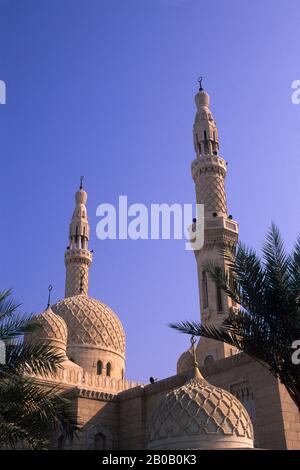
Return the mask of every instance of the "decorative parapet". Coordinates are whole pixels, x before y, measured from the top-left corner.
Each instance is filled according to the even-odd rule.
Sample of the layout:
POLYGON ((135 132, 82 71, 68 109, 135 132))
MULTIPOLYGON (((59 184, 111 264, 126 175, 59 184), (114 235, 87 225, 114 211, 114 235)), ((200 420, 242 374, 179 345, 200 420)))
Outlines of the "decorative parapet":
POLYGON ((185 372, 184 374, 177 374, 158 381, 153 383, 144 385, 140 384, 138 387, 130 389, 124 391, 118 395, 118 400, 124 401, 130 399, 136 398, 136 397, 155 394, 163 392, 167 392, 184 384, 189 377, 189 372, 185 372))
POLYGON ((210 220, 206 220, 205 223, 205 229, 214 230, 228 230, 237 234, 238 234, 238 226, 237 222, 232 219, 228 219, 224 217, 217 217, 217 218, 210 220))
POLYGON ((57 374, 50 376, 37 376, 38 379, 45 381, 57 383, 63 386, 71 386, 81 388, 79 389, 93 390, 101 392, 106 392, 109 394, 116 394, 120 392, 140 385, 140 383, 124 379, 118 379, 91 374, 87 372, 83 372, 79 370, 65 369, 58 369, 57 374))

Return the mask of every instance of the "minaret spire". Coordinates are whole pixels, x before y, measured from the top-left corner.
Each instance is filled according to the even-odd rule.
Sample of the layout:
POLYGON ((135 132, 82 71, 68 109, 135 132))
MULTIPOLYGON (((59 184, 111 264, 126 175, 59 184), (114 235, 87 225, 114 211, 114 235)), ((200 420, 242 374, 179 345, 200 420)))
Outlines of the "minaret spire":
POLYGON ((205 215, 221 214, 227 216, 227 206, 225 188, 225 178, 227 170, 225 160, 219 156, 219 142, 217 126, 210 109, 210 98, 207 92, 203 90, 202 83, 200 80, 200 88, 195 97, 196 106, 197 108, 193 131, 194 146, 196 154, 196 160, 194 161, 192 170, 194 179, 200 180, 197 186, 197 203, 204 204, 205 215))
POLYGON ((65 296, 68 297, 80 294, 88 295, 88 273, 92 260, 92 254, 88 247, 90 233, 90 229, 88 221, 86 208, 87 194, 83 187, 83 177, 80 178, 80 189, 76 192, 75 199, 76 204, 70 224, 69 235, 69 245, 65 253, 66 277, 65 296))
MULTIPOLYGON (((226 269, 226 259, 221 253, 228 247, 234 246, 238 239, 238 224, 228 214, 225 187, 225 178, 227 171, 226 161, 219 155, 219 139, 217 126, 210 108, 210 98, 207 92, 202 88, 202 76, 199 80, 200 88, 195 97, 196 107, 196 113, 193 131, 193 137, 196 156, 192 163, 192 176, 195 183, 197 204, 204 204, 204 245, 202 249, 195 250, 195 254, 198 268, 198 278, 200 299, 201 323, 218 326, 223 322, 230 310, 235 308, 231 300, 210 278, 206 270, 206 262, 212 260, 222 268, 226 269)), ((197 350, 201 365, 205 363, 205 359, 214 360, 223 358, 234 352, 228 345, 201 337, 197 350)))

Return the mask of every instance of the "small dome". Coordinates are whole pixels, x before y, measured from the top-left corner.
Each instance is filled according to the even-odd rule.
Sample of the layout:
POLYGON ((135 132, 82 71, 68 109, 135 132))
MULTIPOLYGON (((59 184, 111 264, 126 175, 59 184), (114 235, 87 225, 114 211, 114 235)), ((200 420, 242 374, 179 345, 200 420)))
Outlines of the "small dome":
POLYGON ((67 326, 64 320, 60 316, 56 315, 49 306, 42 314, 34 316, 32 320, 34 324, 35 322, 39 327, 35 330, 27 334, 27 340, 30 340, 46 342, 51 342, 55 346, 65 352, 66 351, 67 337, 68 335, 67 326))
POLYGON ((117 315, 107 306, 103 303, 84 294, 80 294, 74 296, 68 297, 52 306, 53 311, 64 319, 68 326, 68 344, 89 345, 96 346, 107 351, 117 352, 121 355, 125 356, 125 333, 122 325, 117 315))
POLYGON ((181 374, 189 371, 193 369, 194 365, 193 349, 192 347, 182 353, 177 362, 177 374, 181 374))
POLYGON ((151 419, 149 431, 150 436, 148 448, 157 450, 162 449, 195 449, 253 448, 253 430, 250 418, 246 410, 236 397, 224 390, 211 385, 202 377, 197 369, 198 375, 190 379, 182 386, 168 393, 158 406, 151 419))

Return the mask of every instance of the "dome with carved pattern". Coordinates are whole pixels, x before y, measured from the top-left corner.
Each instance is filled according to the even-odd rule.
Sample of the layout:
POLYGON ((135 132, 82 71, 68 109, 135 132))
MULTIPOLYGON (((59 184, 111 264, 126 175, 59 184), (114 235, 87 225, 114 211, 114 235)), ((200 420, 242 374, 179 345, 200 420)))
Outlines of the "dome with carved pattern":
POLYGON ((160 403, 151 418, 149 429, 149 449, 215 449, 238 448, 253 448, 253 430, 250 418, 246 410, 239 400, 227 391, 209 384, 199 373, 190 379, 182 386, 168 393, 160 403))
POLYGON ((193 349, 192 347, 182 353, 179 358, 177 362, 177 374, 182 374, 189 371, 193 369, 194 363, 193 353, 193 349))
POLYGON ((117 353, 123 356, 125 355, 125 333, 122 325, 117 315, 106 305, 100 301, 83 294, 68 297, 52 306, 53 311, 64 319, 68 327, 68 345, 77 345, 82 346, 86 345, 117 353))
POLYGON ((60 316, 56 315, 49 306, 42 314, 34 316, 31 323, 38 325, 36 329, 26 335, 26 341, 31 340, 44 342, 48 342, 65 352, 66 350, 68 332, 66 323, 60 316))

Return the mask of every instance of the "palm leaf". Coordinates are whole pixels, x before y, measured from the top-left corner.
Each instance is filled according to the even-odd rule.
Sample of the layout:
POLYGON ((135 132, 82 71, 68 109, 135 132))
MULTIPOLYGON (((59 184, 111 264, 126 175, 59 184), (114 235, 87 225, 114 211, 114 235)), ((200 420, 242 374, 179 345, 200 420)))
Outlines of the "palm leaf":
POLYGON ((203 325, 198 322, 186 321, 169 324, 171 328, 190 335, 206 337, 213 340, 221 341, 233 346, 246 353, 265 367, 284 384, 288 392, 300 411, 300 370, 298 365, 292 363, 292 342, 300 338, 300 237, 298 237, 292 254, 288 255, 285 250, 283 241, 276 226, 272 224, 262 251, 262 259, 251 249, 240 243, 233 249, 223 249, 220 254, 225 261, 225 269, 211 261, 206 262, 205 268, 212 279, 227 295, 239 305, 239 310, 230 312, 220 328, 213 325, 203 325))

